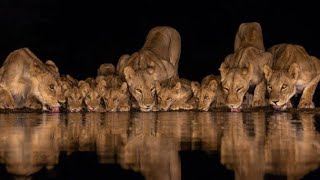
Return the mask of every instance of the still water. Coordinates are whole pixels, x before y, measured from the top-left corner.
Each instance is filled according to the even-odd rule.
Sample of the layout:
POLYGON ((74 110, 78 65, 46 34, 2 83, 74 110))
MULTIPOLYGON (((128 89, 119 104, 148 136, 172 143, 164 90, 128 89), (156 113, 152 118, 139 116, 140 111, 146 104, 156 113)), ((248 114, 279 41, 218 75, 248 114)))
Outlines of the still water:
POLYGON ((14 113, 0 114, 0 179, 122 179, 171 180, 182 179, 235 179, 242 180, 255 179, 320 179, 320 114, 307 112, 244 112, 240 113, 226 112, 156 112, 142 113, 138 112, 104 113, 70 113, 66 114, 34 113, 14 113))

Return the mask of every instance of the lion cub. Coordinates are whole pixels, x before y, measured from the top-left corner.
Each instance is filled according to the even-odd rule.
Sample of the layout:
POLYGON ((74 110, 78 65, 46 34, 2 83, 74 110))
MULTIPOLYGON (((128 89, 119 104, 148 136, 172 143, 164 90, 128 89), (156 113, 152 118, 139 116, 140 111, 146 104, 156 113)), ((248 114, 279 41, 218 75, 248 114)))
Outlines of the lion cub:
POLYGON ((207 111, 212 107, 222 107, 224 103, 224 100, 222 96, 220 81, 220 76, 216 76, 211 74, 204 77, 201 82, 201 86, 198 82, 191 82, 191 87, 192 91, 198 102, 197 107, 199 110, 203 111, 207 111))
POLYGON ((192 99, 193 94, 191 90, 191 84, 189 80, 184 79, 180 79, 178 80, 174 80, 166 81, 162 83, 157 82, 156 86, 156 90, 158 98, 158 102, 159 110, 166 111, 170 109, 171 110, 190 110, 195 108, 196 103, 192 99))
POLYGON ((123 111, 129 111, 130 107, 129 103, 130 95, 127 84, 126 82, 122 81, 120 77, 115 75, 109 75, 107 76, 99 76, 95 79, 99 85, 104 87, 101 92, 102 99, 105 105, 105 107, 106 111, 110 112, 123 111))
POLYGON ((315 57, 308 54, 302 46, 291 44, 279 44, 271 47, 269 51, 272 52, 274 58, 272 67, 267 65, 264 66, 264 73, 267 80, 267 89, 269 93, 269 102, 275 109, 280 110, 284 110, 292 105, 290 101, 291 97, 298 93, 302 93, 302 95, 297 108, 314 108, 315 106, 312 100, 318 83, 320 78, 320 61, 315 57))
POLYGON ((103 111, 103 108, 101 104, 101 93, 103 90, 101 89, 105 88, 99 84, 97 84, 95 83, 95 79, 91 78, 87 78, 84 82, 84 80, 80 80, 78 85, 81 93, 84 98, 84 102, 88 111, 93 112, 99 112, 103 111))

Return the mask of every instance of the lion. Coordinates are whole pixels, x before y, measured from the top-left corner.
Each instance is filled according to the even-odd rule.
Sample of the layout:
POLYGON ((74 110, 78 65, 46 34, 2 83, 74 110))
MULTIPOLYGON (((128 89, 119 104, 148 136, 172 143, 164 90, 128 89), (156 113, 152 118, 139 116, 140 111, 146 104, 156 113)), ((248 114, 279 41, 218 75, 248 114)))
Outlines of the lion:
POLYGON ((97 76, 96 80, 99 85, 103 86, 101 93, 102 99, 105 105, 105 107, 106 111, 110 112, 123 111, 129 111, 131 107, 130 107, 129 103, 130 95, 127 84, 126 82, 122 81, 120 77, 116 75, 110 75, 106 76, 97 76))
POLYGON ((97 71, 97 76, 106 76, 116 74, 116 70, 114 69, 116 69, 114 65, 110 63, 104 63, 100 65, 97 71))
POLYGON ((178 79, 180 80, 164 81, 161 85, 158 81, 156 84, 156 91, 157 93, 159 110, 163 111, 172 110, 191 110, 195 108, 195 101, 192 100, 193 94, 191 90, 191 83, 189 80, 185 79, 178 79))
POLYGON ((220 80, 220 76, 216 76, 216 75, 211 74, 206 76, 202 79, 201 84, 197 83, 199 82, 193 81, 191 83, 191 88, 193 93, 196 98, 198 103, 197 105, 197 109, 201 111, 208 111, 210 108, 215 107, 223 107, 224 105, 224 99, 222 96, 220 80))
POLYGON ((254 89, 254 92, 252 106, 256 107, 265 106, 266 104, 265 100, 266 90, 266 81, 263 70, 264 65, 272 65, 272 54, 269 52, 265 52, 263 47, 262 33, 261 28, 259 24, 255 22, 252 23, 247 23, 241 24, 236 36, 235 41, 235 52, 227 56, 221 64, 219 69, 221 77, 222 88, 222 92, 225 98, 225 105, 231 109, 231 111, 239 111, 243 102, 244 97, 250 88, 254 89))
MULTIPOLYGON (((79 81, 78 85, 83 98, 84 98, 84 104, 85 104, 88 111, 91 112, 102 112, 104 108, 102 107, 101 102, 101 89, 104 88, 103 86, 95 84, 93 83, 91 78, 87 78, 87 81, 81 80, 79 81)), ((96 80, 94 79, 93 79, 94 81, 96 80)))
POLYGON ((67 102, 67 110, 70 112, 80 112, 83 108, 83 99, 84 99, 83 95, 82 95, 80 90, 77 86, 73 86, 72 88, 66 90, 65 95, 67 102))
POLYGON ((273 53, 274 60, 272 66, 266 65, 264 67, 264 73, 267 80, 267 88, 269 95, 269 104, 273 106, 274 109, 279 110, 285 110, 288 108, 293 107, 290 100, 293 95, 302 93, 298 106, 298 108, 314 108, 315 106, 312 100, 318 83, 320 78, 320 61, 315 57, 308 54, 302 46, 294 44, 288 44, 284 43, 282 44, 274 45, 268 50, 273 53))
MULTIPOLYGON (((20 108, 25 107, 27 102, 28 98, 36 98, 41 104, 43 110, 49 110, 52 112, 59 112, 60 107, 60 103, 66 102, 61 91, 61 83, 59 78, 56 74, 51 72, 47 66, 34 54, 27 48, 20 48, 10 53, 3 64, 0 70, 0 85, 11 95, 14 100, 14 108, 20 108)), ((3 103, 8 103, 6 102, 0 102, 3 103)))
POLYGON ((117 74, 126 81, 128 85, 130 93, 136 101, 141 111, 153 111, 157 110, 156 101, 156 82, 162 83, 160 82, 173 78, 178 78, 178 66, 181 48, 181 40, 179 32, 172 27, 164 26, 159 26, 151 29, 146 38, 144 45, 139 51, 132 54, 131 56, 127 54, 121 56, 117 65, 117 74))

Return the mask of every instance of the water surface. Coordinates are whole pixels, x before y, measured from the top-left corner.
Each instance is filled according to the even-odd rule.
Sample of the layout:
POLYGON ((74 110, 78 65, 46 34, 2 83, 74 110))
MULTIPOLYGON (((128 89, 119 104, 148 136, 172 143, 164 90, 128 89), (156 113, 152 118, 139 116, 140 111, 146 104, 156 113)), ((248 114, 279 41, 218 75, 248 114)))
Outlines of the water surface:
POLYGON ((149 180, 184 179, 237 179, 241 180, 256 179, 320 179, 320 136, 319 132, 320 114, 313 112, 284 112, 280 113, 250 112, 235 113, 231 112, 202 112, 189 111, 185 112, 150 112, 146 113, 136 112, 106 113, 70 113, 66 114, 52 113, 0 113, 0 179, 125 179, 145 179, 149 180))

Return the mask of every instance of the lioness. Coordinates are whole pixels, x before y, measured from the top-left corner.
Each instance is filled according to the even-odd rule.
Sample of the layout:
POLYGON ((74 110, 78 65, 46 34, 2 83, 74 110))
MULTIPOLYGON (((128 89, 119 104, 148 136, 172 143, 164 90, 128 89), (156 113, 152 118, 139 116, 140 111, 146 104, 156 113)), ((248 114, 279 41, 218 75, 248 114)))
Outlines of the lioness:
POLYGON ((265 76, 267 80, 267 87, 269 94, 269 102, 275 109, 280 110, 284 110, 292 105, 290 101, 291 97, 297 93, 303 92, 297 108, 315 108, 314 104, 312 100, 315 91, 320 78, 320 61, 315 57, 308 54, 302 46, 293 44, 280 44, 274 46, 269 49, 273 54, 274 59, 272 67, 267 65, 264 66, 264 70, 265 76))
POLYGON ((123 78, 127 83, 131 94, 137 102, 141 111, 147 111, 156 110, 156 82, 160 83, 165 80, 172 78, 178 78, 178 64, 180 56, 181 44, 180 34, 172 27, 162 26, 151 29, 147 36, 144 44, 140 51, 134 53, 130 56, 126 55, 121 56, 117 65, 117 71, 121 78, 123 78))
POLYGON ((194 109, 196 105, 194 100, 194 105, 192 102, 192 98, 193 94, 191 90, 191 84, 189 80, 183 79, 178 79, 180 80, 166 81, 160 84, 158 81, 156 84, 157 88, 156 89, 158 99, 158 103, 159 109, 163 111, 172 110, 189 110, 194 109))
POLYGON ((25 106, 27 99, 31 97, 35 97, 42 105, 43 110, 49 109, 53 112, 59 112, 60 104, 59 102, 65 102, 64 97, 61 91, 61 83, 58 77, 53 73, 51 73, 47 66, 40 60, 27 48, 21 48, 10 53, 3 64, 0 70, 0 83, 3 88, 12 96, 15 102, 15 108, 21 108, 25 106))
POLYGON ((97 76, 96 80, 98 84, 99 85, 105 87, 100 90, 100 91, 102 98, 104 102, 106 111, 110 112, 123 111, 129 111, 130 107, 129 103, 130 95, 127 84, 126 82, 122 81, 120 77, 115 75, 110 75, 108 76, 97 76))
POLYGON ((193 81, 192 83, 191 81, 191 88, 194 95, 197 99, 198 103, 197 108, 202 111, 207 111, 212 107, 222 107, 224 104, 224 99, 222 96, 220 80, 220 76, 216 76, 212 74, 211 74, 204 77, 201 82, 201 86, 198 82, 193 81))
POLYGON ((225 97, 225 104, 233 111, 239 111, 243 101, 244 96, 250 87, 254 88, 253 106, 257 107, 260 106, 265 106, 266 80, 264 76, 263 69, 263 65, 272 65, 272 57, 271 53, 264 51, 263 44, 261 27, 258 23, 252 22, 254 23, 247 23, 241 24, 236 36, 235 41, 235 52, 227 56, 221 64, 219 69, 220 71, 222 87, 222 91, 225 97))

